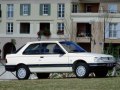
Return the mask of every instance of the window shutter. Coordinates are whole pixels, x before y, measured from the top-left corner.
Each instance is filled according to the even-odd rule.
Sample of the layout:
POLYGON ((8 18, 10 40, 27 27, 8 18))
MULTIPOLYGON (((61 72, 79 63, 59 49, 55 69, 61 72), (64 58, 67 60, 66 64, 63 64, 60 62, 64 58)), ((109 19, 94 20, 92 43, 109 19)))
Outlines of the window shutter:
POLYGON ((20 15, 23 15, 23 4, 20 4, 20 15))
POLYGON ((120 38, 120 23, 118 23, 116 28, 117 32, 116 31, 117 37, 118 38, 120 38))
POLYGON ((109 38, 109 23, 105 23, 105 33, 104 31, 105 35, 105 38, 109 38))
POLYGON ((40 15, 43 15, 43 4, 40 4, 40 15))
POLYGON ((31 13, 31 6, 32 5, 28 4, 28 15, 32 14, 31 13))
POLYGON ((48 4, 48 15, 51 15, 51 4, 48 4))

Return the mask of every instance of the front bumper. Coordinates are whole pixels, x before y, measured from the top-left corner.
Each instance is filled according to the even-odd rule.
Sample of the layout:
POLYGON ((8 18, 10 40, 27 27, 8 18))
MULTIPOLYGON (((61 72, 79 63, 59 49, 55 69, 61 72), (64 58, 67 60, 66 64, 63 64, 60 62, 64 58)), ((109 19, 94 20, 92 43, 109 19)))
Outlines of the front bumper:
POLYGON ((111 69, 116 66, 116 63, 90 63, 89 66, 93 68, 101 67, 102 69, 102 67, 106 68, 111 69))

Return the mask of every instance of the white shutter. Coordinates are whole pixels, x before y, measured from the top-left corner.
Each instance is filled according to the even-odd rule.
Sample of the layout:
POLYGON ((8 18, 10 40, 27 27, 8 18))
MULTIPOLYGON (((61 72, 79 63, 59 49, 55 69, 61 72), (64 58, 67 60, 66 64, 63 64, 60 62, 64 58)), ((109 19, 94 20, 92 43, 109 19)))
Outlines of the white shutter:
POLYGON ((33 25, 34 27, 33 23, 30 23, 30 34, 33 34, 34 30, 32 29, 34 28, 33 25))
POLYGON ((116 28, 117 32, 116 31, 117 36, 115 37, 120 38, 120 23, 118 23, 116 28))
POLYGON ((109 38, 109 23, 105 23, 105 33, 104 31, 105 35, 105 38, 109 38))

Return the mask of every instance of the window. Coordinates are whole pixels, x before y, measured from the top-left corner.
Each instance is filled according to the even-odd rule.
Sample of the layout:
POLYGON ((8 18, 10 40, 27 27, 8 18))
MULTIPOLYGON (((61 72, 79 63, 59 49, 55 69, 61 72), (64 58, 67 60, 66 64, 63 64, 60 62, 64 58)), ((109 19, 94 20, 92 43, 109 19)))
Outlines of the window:
POLYGON ((38 43, 36 44, 32 44, 27 47, 27 49, 22 53, 24 54, 31 55, 31 54, 35 55, 36 54, 40 54, 40 44, 38 43))
POLYGON ((12 4, 7 4, 7 16, 8 18, 12 18, 13 16, 14 5, 12 4))
POLYGON ((65 53, 61 48, 60 46, 55 43, 42 43, 41 46, 41 54, 61 54, 65 53))
POLYGON ((43 43, 39 44, 41 43, 37 43, 29 45, 25 51, 24 50, 23 54, 31 55, 34 54, 32 55, 41 54, 63 54, 64 52, 60 47, 60 46, 55 43, 43 43))
POLYGON ((86 52, 84 49, 75 43, 70 41, 64 41, 59 43, 68 51, 66 52, 73 53, 82 52, 86 52))
POLYGON ((117 5, 115 4, 109 4, 108 7, 108 11, 111 13, 117 13, 117 5))
POLYGON ((25 16, 23 15, 27 16, 30 15, 30 4, 21 4, 20 7, 20 15, 21 15, 25 16))
POLYGON ((9 34, 13 34, 13 23, 12 22, 8 22, 7 25, 7 29, 6 33, 9 34))
POLYGON ((65 15, 65 5, 63 4, 58 4, 58 18, 63 18, 65 15))
POLYGON ((86 5, 86 12, 92 12, 92 6, 90 5, 86 5))
POLYGON ((30 32, 30 23, 20 23, 20 33, 23 34, 29 34, 30 32))
POLYGON ((78 4, 73 4, 72 7, 72 13, 77 13, 78 11, 78 4))
POLYGON ((117 23, 110 23, 109 26, 109 37, 113 38, 117 37, 117 23))
POLYGON ((64 34, 64 23, 58 23, 57 25, 58 29, 57 34, 60 35, 64 34))
POLYGON ((50 15, 51 9, 51 5, 49 4, 40 4, 40 15, 50 15))

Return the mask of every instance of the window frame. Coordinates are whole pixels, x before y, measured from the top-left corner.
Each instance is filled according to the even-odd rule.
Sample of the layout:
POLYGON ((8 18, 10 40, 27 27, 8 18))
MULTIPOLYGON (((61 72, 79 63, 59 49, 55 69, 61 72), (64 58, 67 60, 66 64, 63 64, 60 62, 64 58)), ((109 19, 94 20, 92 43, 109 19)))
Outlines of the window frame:
POLYGON ((20 25, 20 34, 30 34, 30 23, 28 22, 21 22, 20 25), (22 24, 29 24, 29 30, 26 29, 26 28, 23 30, 21 29, 22 25, 21 27, 22 24), (26 30, 25 32, 23 31, 26 30), (21 30, 22 30, 22 31, 21 32, 21 30))
POLYGON ((117 13, 118 12, 118 8, 117 4, 111 3, 112 4, 108 4, 108 12, 111 13, 117 13), (113 9, 113 7, 114 7, 114 8, 113 9))
POLYGON ((74 3, 72 5, 72 13, 78 13, 78 4, 74 3))
POLYGON ((57 25, 57 34, 60 35, 64 35, 65 27, 64 23, 62 22, 58 22, 57 25))
POLYGON ((13 18, 14 14, 14 4, 7 4, 7 18, 13 18))
POLYGON ((58 13, 58 18, 64 18, 65 16, 65 4, 61 3, 59 3, 58 6, 58 11, 57 15, 58 13))
POLYGON ((29 16, 31 12, 31 4, 20 4, 20 15, 23 16, 29 16))
POLYGON ((117 24, 119 23, 109 23, 109 38, 117 38, 117 24))
POLYGON ((23 4, 23 15, 28 15, 29 13, 29 5, 27 4, 23 4))
POLYGON ((43 4, 43 15, 49 15, 49 12, 48 14, 49 10, 49 4, 43 4))
POLYGON ((63 30, 64 32, 65 27, 63 21, 62 23, 58 22, 57 25, 57 30, 61 30, 62 31, 63 30))
POLYGON ((43 3, 40 4, 40 9, 39 9, 41 17, 42 16, 50 16, 51 14, 51 4, 47 3, 43 4, 45 3, 41 4, 43 3))
POLYGON ((7 22, 7 25, 6 34, 13 34, 13 22, 7 22))

